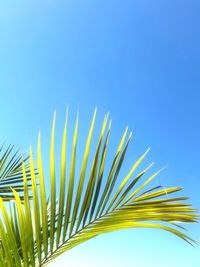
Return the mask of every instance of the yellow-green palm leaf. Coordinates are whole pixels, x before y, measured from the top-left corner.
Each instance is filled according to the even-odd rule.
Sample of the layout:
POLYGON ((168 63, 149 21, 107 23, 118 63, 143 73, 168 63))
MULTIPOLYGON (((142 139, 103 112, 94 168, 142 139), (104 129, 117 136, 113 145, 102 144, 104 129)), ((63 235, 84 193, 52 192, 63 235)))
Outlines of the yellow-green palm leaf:
POLYGON ((24 191, 23 186, 22 162, 23 161, 25 162, 25 166, 27 175, 27 179, 30 180, 29 164, 27 163, 28 157, 27 157, 23 159, 23 158, 19 150, 14 152, 14 146, 9 145, 6 149, 4 144, 0 148, 0 197, 5 201, 9 201, 13 199, 14 199, 13 193, 12 192, 11 187, 17 191, 19 193, 24 191))
POLYGON ((39 174, 35 173, 35 166, 31 149, 30 153, 30 169, 32 185, 32 189, 29 193, 27 182, 27 171, 23 165, 24 189, 24 201, 20 199, 18 192, 13 190, 15 201, 8 208, 0 198, 1 213, 0 220, 0 234, 1 238, 0 257, 1 266, 45 266, 55 258, 64 252, 98 235, 117 230, 142 227, 163 229, 176 235, 191 244, 195 244, 195 241, 183 233, 184 229, 179 223, 191 223, 199 221, 195 210, 186 202, 187 197, 170 197, 170 194, 180 191, 181 187, 164 188, 160 186, 151 188, 147 185, 158 175, 159 170, 142 182, 143 177, 154 164, 151 164, 138 173, 137 168, 146 156, 148 150, 134 163, 131 169, 124 178, 118 181, 120 172, 131 137, 131 132, 128 136, 128 129, 126 129, 118 146, 108 173, 104 171, 111 127, 107 114, 103 121, 92 162, 88 162, 96 115, 95 110, 87 139, 80 172, 76 169, 76 162, 78 131, 78 115, 76 120, 72 141, 67 136, 67 128, 68 114, 65 124, 61 152, 61 169, 59 177, 55 167, 54 139, 55 123, 55 115, 53 122, 50 151, 50 196, 47 197, 40 142, 40 134, 38 140, 37 166, 39 174), (66 151, 67 142, 72 142, 72 150, 69 155, 66 151), (66 170, 66 160, 70 162, 69 170, 66 170), (30 192, 33 198, 29 199, 30 192), (38 182, 40 186, 36 187, 38 182))

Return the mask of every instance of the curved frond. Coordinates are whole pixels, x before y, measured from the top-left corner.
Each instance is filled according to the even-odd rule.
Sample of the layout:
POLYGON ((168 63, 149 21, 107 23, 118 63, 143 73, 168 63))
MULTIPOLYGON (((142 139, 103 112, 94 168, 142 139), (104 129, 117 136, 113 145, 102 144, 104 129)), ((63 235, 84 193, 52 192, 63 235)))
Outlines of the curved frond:
POLYGON ((111 124, 108 119, 108 113, 104 118, 91 165, 88 161, 96 116, 95 110, 87 139, 80 172, 75 173, 78 135, 78 115, 76 120, 72 144, 71 157, 66 152, 66 145, 70 141, 67 135, 67 127, 68 115, 65 123, 61 151, 60 175, 57 176, 55 160, 54 147, 55 115, 53 121, 50 152, 50 198, 47 197, 41 150, 40 134, 38 138, 38 155, 37 160, 38 174, 36 174, 31 150, 30 154, 30 168, 32 188, 31 193, 34 198, 29 199, 29 192, 27 184, 27 171, 23 163, 24 193, 24 202, 20 198, 20 194, 13 189, 15 200, 8 209, 0 198, 1 215, 0 220, 0 234, 1 238, 0 261, 2 266, 45 266, 55 258, 64 252, 84 242, 101 234, 123 229, 136 228, 152 228, 161 229, 174 234, 192 245, 196 242, 184 233, 184 228, 178 223, 193 223, 198 221, 198 216, 190 204, 185 203, 186 197, 170 197, 170 195, 183 189, 179 187, 164 188, 160 186, 149 187, 150 183, 161 172, 158 171, 141 181, 153 164, 151 164, 138 173, 138 167, 148 153, 149 149, 134 163, 125 177, 119 182, 120 172, 131 137, 131 132, 128 136, 128 127, 124 132, 118 146, 109 170, 105 166, 111 128, 111 124), (66 159, 71 160, 67 176, 66 159), (40 187, 36 186, 38 180, 40 187), (60 183, 55 183, 58 178, 60 183), (55 185, 59 185, 57 191, 55 185))
POLYGON ((27 173, 27 179, 30 180, 30 176, 29 165, 27 161, 29 157, 27 157, 23 159, 22 155, 20 154, 19 150, 14 152, 14 146, 9 145, 6 149, 3 145, 0 148, 0 197, 5 201, 9 201, 13 199, 13 194, 11 188, 11 187, 17 191, 19 193, 24 191, 23 184, 22 164, 22 160, 25 164, 25 168, 27 173))

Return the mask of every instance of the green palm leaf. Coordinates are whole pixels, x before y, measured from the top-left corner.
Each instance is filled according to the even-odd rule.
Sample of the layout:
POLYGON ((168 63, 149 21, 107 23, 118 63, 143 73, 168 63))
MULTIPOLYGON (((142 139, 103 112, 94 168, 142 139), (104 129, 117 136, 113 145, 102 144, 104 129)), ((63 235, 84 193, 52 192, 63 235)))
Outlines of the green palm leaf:
POLYGON ((9 201, 13 199, 14 199, 11 187, 16 191, 19 193, 24 191, 23 184, 22 162, 23 160, 25 163, 25 167, 27 175, 27 179, 30 180, 30 176, 29 165, 27 162, 28 158, 27 156, 24 160, 23 158, 19 151, 19 150, 14 152, 14 147, 10 145, 5 149, 3 145, 0 148, 0 197, 5 201, 9 201))
POLYGON ((66 178, 66 155, 67 135, 67 118, 65 122, 61 153, 60 183, 56 183, 56 177, 54 147, 55 115, 53 121, 50 152, 50 198, 47 200, 39 134, 38 141, 38 157, 37 161, 38 173, 36 173, 31 150, 30 152, 30 169, 28 173, 24 163, 22 167, 24 182, 24 201, 20 200, 20 193, 13 189, 15 201, 8 209, 1 198, 0 200, 1 213, 0 220, 0 234, 1 238, 0 255, 1 266, 44 266, 64 252, 98 235, 118 230, 132 228, 155 228, 164 230, 172 233, 193 245, 197 243, 184 233, 184 228, 178 223, 193 223, 198 221, 198 216, 190 204, 184 202, 187 197, 169 197, 173 193, 183 189, 180 187, 164 188, 160 186, 147 188, 151 181, 158 175, 160 171, 156 172, 142 183, 142 178, 146 174, 153 164, 133 176, 140 164, 148 153, 149 149, 139 158, 117 188, 117 181, 131 137, 131 133, 127 138, 128 128, 124 132, 107 175, 105 171, 105 165, 111 127, 111 123, 108 123, 108 114, 105 116, 93 158, 90 167, 88 161, 96 115, 95 110, 87 139, 80 172, 76 183, 75 178, 78 131, 78 115, 76 120, 73 138, 69 174, 66 178), (30 199, 27 183, 27 175, 30 171, 32 187, 31 193, 34 199, 30 199), (60 185, 56 191, 56 184, 60 185), (36 186, 38 180, 40 187, 36 186))

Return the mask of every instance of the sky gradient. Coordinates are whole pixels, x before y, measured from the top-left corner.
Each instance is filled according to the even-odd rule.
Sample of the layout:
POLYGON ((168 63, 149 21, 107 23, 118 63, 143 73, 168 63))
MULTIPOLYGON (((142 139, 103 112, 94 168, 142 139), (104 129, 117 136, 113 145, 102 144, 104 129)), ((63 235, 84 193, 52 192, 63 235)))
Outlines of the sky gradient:
MULTIPOLYGON (((94 108, 98 106, 97 133, 104 114, 109 111, 113 122, 112 126, 110 158, 124 129, 128 125, 133 132, 133 136, 124 167, 124 174, 128 171, 132 164, 150 145, 152 149, 145 163, 156 161, 155 171, 163 166, 169 165, 155 183, 161 183, 165 186, 183 186, 185 195, 190 196, 194 206, 200 209, 200 171, 199 167, 200 161, 200 74, 200 19, 199 15, 200 1, 171 0, 157 1, 104 0, 28 1, 1 1, 0 6, 0 136, 0 142, 12 143, 27 152, 31 143, 35 152, 38 131, 41 130, 43 150, 46 165, 48 165, 48 158, 51 124, 54 110, 57 110, 56 143, 59 147, 67 105, 69 106, 71 126, 73 130, 77 108, 80 114, 80 126, 79 147, 83 147, 94 108)), ((112 233, 94 239, 64 254, 48 266, 93 267, 125 266, 150 267, 198 267, 200 247, 193 248, 171 234, 156 230, 137 229, 112 233)), ((189 226, 190 236, 200 241, 200 225, 189 226)))

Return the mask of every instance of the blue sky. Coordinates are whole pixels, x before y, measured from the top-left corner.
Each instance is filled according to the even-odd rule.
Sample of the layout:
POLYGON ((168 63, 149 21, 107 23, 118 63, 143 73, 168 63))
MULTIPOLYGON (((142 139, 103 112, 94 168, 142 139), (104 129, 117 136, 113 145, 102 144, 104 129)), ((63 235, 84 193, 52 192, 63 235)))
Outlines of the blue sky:
MULTIPOLYGON (((15 144, 27 151, 31 142, 35 151, 38 131, 41 130, 42 134, 44 156, 47 160, 51 123, 54 110, 57 110, 57 141, 59 145, 67 104, 70 109, 71 123, 73 124, 77 107, 80 112, 80 137, 85 137, 94 108, 98 107, 97 126, 101 123, 104 113, 109 111, 113 120, 111 152, 116 145, 126 125, 133 131, 133 139, 128 152, 128 157, 124 167, 126 172, 134 160, 148 147, 153 147, 147 161, 155 161, 157 170, 167 163, 168 167, 157 180, 166 186, 182 185, 186 195, 190 196, 194 206, 200 208, 199 192, 200 184, 199 156, 200 146, 200 77, 199 73, 200 67, 200 32, 199 1, 172 0, 160 1, 127 1, 108 0, 62 1, 0 1, 0 116, 1 120, 0 140, 15 144)), ((142 229, 118 232, 99 237, 84 244, 63 255, 49 266, 90 267, 109 266, 165 267, 169 266, 184 267, 198 267, 200 248, 193 248, 170 234, 155 230, 146 230, 142 229)), ((191 236, 200 241, 200 225, 189 226, 191 236)), ((84 138, 80 138, 80 147, 84 145, 84 138)))

